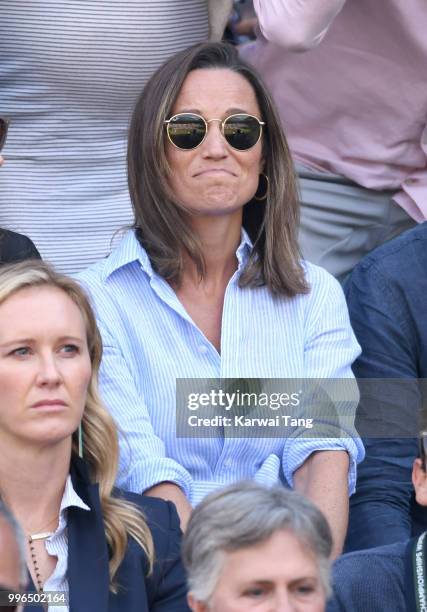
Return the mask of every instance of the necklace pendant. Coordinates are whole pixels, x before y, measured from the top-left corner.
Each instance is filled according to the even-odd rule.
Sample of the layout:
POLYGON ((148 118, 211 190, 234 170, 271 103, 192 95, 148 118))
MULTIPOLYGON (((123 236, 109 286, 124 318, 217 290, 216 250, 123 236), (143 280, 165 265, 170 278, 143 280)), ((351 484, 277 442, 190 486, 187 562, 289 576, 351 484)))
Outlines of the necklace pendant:
POLYGON ((29 543, 33 542, 34 541, 47 539, 48 537, 52 535, 52 532, 40 532, 42 533, 30 534, 28 537, 29 543))

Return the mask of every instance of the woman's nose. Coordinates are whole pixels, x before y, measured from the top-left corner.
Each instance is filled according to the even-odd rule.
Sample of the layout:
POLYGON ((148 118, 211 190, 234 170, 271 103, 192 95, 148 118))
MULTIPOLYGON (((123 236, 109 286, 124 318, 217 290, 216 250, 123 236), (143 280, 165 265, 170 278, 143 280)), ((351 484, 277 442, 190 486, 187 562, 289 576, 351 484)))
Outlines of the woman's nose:
POLYGON ((37 382, 39 385, 44 386, 54 387, 59 385, 62 381, 62 377, 54 356, 52 355, 41 357, 38 365, 37 382))
POLYGON ((204 156, 214 158, 222 158, 228 155, 227 143, 221 131, 221 121, 216 119, 208 121, 208 130, 204 141, 202 144, 204 156))

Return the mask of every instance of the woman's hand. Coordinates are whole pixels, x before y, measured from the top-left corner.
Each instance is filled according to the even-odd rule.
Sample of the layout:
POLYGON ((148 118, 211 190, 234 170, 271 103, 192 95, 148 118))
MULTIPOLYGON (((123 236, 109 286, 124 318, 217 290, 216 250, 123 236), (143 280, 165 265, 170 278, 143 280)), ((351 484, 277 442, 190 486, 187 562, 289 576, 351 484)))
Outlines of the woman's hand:
POLYGON ((143 494, 150 496, 161 498, 167 501, 171 501, 175 504, 180 520, 181 530, 185 532, 192 510, 192 508, 182 489, 177 485, 171 482, 163 482, 150 488, 143 494))

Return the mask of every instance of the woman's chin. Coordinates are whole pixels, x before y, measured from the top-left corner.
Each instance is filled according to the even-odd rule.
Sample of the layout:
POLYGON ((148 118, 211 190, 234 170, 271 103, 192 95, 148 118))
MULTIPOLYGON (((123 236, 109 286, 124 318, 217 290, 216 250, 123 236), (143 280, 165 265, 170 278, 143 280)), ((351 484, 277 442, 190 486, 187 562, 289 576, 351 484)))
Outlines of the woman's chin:
POLYGON ((211 194, 207 197, 200 198, 199 201, 190 207, 188 207, 190 212, 194 215, 201 216, 213 216, 232 215, 237 212, 241 212, 245 203, 236 199, 235 194, 225 190, 220 192, 215 192, 215 194, 211 194))
POLYGON ((73 432, 77 429, 78 425, 61 423, 57 423, 51 422, 48 427, 33 426, 25 431, 21 432, 21 439, 25 439, 26 443, 34 447, 46 448, 53 447, 63 444, 67 446, 71 443, 73 432))

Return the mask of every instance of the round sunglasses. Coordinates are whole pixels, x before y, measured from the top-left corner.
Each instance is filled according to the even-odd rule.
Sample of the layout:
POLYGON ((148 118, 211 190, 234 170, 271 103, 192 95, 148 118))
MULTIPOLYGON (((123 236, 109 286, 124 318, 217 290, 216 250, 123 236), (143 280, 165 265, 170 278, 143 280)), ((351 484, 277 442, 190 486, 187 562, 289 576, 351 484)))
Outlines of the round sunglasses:
POLYGON ((1 151, 6 141, 8 126, 9 122, 5 119, 0 117, 0 151, 1 151))
POLYGON ((178 149, 189 150, 194 149, 201 145, 206 137, 208 129, 208 124, 214 121, 220 122, 221 132, 228 144, 233 148, 240 151, 245 151, 255 146, 261 138, 262 132, 262 126, 266 124, 254 116, 244 113, 233 114, 227 117, 223 120, 219 119, 213 119, 207 120, 200 115, 193 113, 179 113, 164 122, 166 128, 169 141, 178 149))

